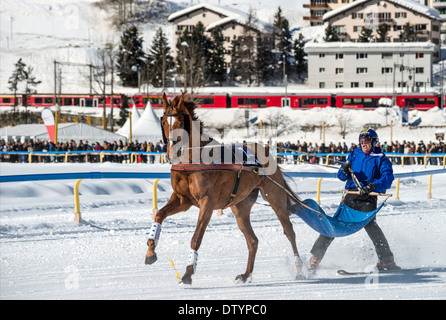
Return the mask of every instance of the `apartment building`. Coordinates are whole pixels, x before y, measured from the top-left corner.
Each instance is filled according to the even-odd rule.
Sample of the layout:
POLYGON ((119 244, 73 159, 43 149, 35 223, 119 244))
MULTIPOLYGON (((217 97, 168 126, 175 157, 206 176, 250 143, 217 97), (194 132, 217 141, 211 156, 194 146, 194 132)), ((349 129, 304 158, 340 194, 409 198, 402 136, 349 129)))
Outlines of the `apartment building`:
POLYGON ((309 21, 309 25, 312 26, 323 25, 323 15, 330 11, 338 8, 355 0, 310 0, 310 4, 303 4, 303 8, 309 9, 310 15, 303 18, 305 20, 309 21))
POLYGON ((437 46, 437 50, 433 56, 433 61, 436 62, 440 60, 440 33, 442 18, 437 10, 409 0, 358 0, 324 14, 323 18, 324 22, 333 25, 342 41, 357 41, 364 26, 373 30, 376 37, 376 30, 381 23, 385 23, 389 25, 388 42, 399 42, 401 33, 405 24, 409 23, 414 29, 416 37, 416 42, 431 42, 437 46))
POLYGON ((355 88, 386 91, 392 92, 392 90, 408 92, 421 92, 432 83, 432 68, 433 56, 437 49, 433 43, 418 43, 414 42, 402 43, 365 43, 343 42, 330 42, 326 43, 309 43, 304 47, 308 55, 308 84, 309 88, 333 89, 338 88, 355 88))
MULTIPOLYGON (((173 43, 176 44, 184 30, 192 31, 195 25, 201 21, 209 35, 213 28, 220 27, 225 38, 225 42, 224 46, 226 51, 225 60, 227 67, 230 67, 231 57, 231 46, 233 41, 246 34, 246 28, 249 18, 249 14, 235 9, 208 4, 198 4, 172 14, 168 17, 168 21, 174 25, 174 36, 173 43)), ((250 35, 253 36, 258 33, 266 34, 271 33, 274 28, 273 26, 256 18, 252 18, 249 24, 250 35)))

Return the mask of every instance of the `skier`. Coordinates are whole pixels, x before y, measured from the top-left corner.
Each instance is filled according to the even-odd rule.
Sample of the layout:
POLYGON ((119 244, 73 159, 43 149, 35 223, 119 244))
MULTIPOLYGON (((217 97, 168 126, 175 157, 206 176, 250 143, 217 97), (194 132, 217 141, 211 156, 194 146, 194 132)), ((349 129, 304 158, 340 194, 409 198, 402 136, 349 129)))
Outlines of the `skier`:
MULTIPOLYGON (((391 185, 394 178, 392 165, 389 159, 383 154, 379 145, 379 141, 377 133, 371 129, 366 129, 361 132, 359 136, 359 142, 360 146, 352 151, 338 172, 337 177, 342 181, 346 181, 345 189, 351 191, 359 191, 352 176, 351 170, 360 183, 359 194, 346 194, 344 203, 353 209, 363 212, 369 212, 377 209, 377 196, 370 195, 371 192, 384 193, 391 185)), ((379 261, 377 265, 378 270, 396 270, 400 269, 394 261, 394 257, 384 234, 378 225, 375 218, 364 228, 372 241, 378 256, 379 261)), ((311 272, 315 272, 317 268, 334 238, 320 234, 311 251, 312 256, 309 263, 311 272)))

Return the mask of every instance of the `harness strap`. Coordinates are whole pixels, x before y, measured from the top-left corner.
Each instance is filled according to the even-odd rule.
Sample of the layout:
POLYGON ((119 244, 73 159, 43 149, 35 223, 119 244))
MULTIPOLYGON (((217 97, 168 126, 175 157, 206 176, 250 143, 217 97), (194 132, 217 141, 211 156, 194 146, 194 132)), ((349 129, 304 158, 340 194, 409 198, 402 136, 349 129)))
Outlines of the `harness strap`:
POLYGON ((241 170, 238 172, 236 172, 236 179, 231 193, 227 201, 223 207, 221 208, 224 209, 230 206, 230 205, 234 200, 235 199, 240 185, 241 177, 241 170))

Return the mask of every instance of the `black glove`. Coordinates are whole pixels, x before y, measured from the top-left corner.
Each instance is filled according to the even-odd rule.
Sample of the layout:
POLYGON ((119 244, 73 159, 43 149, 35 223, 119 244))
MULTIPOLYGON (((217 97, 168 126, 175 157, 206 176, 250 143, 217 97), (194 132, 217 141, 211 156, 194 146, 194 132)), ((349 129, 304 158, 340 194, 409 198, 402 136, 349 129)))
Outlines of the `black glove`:
POLYGON ((351 163, 348 161, 344 163, 342 167, 343 172, 348 176, 350 175, 350 171, 352 167, 351 163))
POLYGON ((371 192, 375 189, 375 185, 373 182, 363 187, 362 190, 359 190, 359 195, 362 196, 367 195, 367 197, 370 193, 371 192))

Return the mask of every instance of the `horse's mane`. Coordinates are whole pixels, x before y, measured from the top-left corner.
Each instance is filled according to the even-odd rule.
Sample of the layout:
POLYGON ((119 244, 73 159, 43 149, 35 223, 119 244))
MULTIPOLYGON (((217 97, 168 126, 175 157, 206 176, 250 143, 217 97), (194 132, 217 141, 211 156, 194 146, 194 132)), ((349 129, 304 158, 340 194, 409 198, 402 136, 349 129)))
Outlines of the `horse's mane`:
POLYGON ((203 128, 204 124, 203 123, 196 114, 195 109, 199 106, 193 101, 184 101, 184 106, 188 111, 191 117, 191 121, 199 121, 200 123, 200 134, 204 133, 203 132, 203 128))

